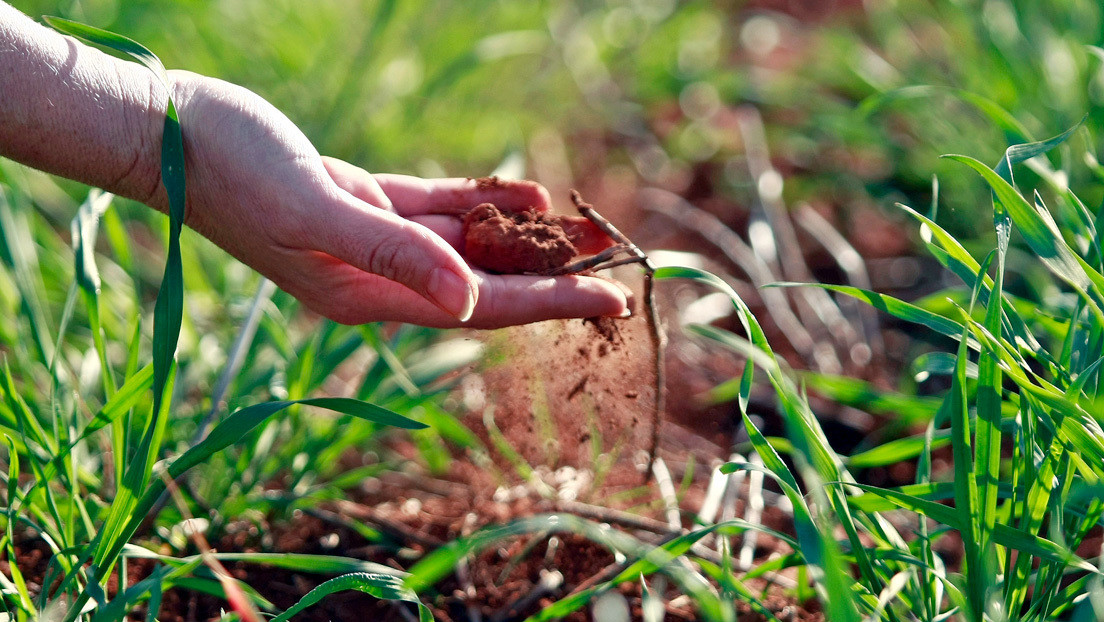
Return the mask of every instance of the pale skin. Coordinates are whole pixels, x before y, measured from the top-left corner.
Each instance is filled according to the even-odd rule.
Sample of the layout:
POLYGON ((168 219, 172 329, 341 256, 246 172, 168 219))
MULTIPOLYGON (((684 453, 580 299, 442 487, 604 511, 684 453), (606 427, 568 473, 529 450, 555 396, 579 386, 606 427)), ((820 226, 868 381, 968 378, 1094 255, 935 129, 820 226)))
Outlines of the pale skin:
MULTIPOLYGON (((268 278, 311 309, 338 322, 350 324, 389 320, 429 326, 491 328, 557 318, 625 315, 629 312, 625 289, 617 283, 589 276, 545 277, 489 274, 470 267, 462 255, 461 216, 479 203, 491 202, 503 209, 550 209, 549 195, 541 185, 525 180, 492 185, 465 178, 425 179, 401 175, 371 174, 353 164, 322 156, 292 121, 256 93, 230 83, 184 71, 169 71, 169 85, 184 134, 187 189, 186 224, 268 278)), ((160 179, 161 136, 168 93, 152 72, 137 64, 119 60, 42 26, 0 1, 0 155, 167 211, 168 200, 160 179)), ((581 223, 583 251, 594 252, 610 244, 598 230, 581 223)))

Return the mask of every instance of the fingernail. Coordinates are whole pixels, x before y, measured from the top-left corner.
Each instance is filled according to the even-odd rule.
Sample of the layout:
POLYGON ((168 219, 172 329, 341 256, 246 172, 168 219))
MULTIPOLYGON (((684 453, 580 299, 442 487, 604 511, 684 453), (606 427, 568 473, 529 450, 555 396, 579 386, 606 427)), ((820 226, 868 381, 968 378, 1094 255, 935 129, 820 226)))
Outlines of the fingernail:
POLYGON ((441 267, 434 270, 430 277, 427 287, 427 292, 431 299, 442 309, 456 318, 461 322, 465 322, 471 318, 476 304, 476 293, 474 287, 466 280, 450 269, 441 267))
POLYGON ((631 316, 635 305, 635 294, 632 289, 622 282, 615 280, 611 280, 611 282, 619 288, 625 296, 626 303, 626 307, 619 317, 627 317, 631 316))

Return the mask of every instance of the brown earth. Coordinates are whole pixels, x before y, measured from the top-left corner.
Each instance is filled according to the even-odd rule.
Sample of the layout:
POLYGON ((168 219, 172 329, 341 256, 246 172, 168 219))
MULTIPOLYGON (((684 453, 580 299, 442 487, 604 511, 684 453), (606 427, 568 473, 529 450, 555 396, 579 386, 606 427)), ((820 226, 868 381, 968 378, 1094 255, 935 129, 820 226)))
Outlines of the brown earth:
POLYGON ((463 220, 463 231, 465 242, 465 256, 471 264, 489 271, 506 274, 547 274, 565 265, 579 253, 560 223, 560 217, 541 213, 531 210, 504 212, 489 203, 484 203, 466 213, 463 220))
MULTIPOLYGON (((213 544, 217 550, 310 553, 347 556, 408 570, 422 555, 472 533, 522 518, 549 513, 568 514, 606 525, 656 546, 679 532, 670 527, 648 461, 652 449, 670 465, 679 493, 683 529, 693 527, 690 518, 701 508, 711 468, 726 458, 737 425, 729 411, 697 402, 699 395, 722 379, 739 376, 731 356, 694 351, 677 332, 680 293, 664 282, 659 304, 676 341, 665 362, 672 402, 663 418, 656 411, 655 352, 641 305, 643 280, 638 266, 623 266, 614 275, 636 292, 637 313, 626 319, 559 320, 479 334, 489 348, 484 367, 468 375, 455 394, 455 408, 488 447, 489 456, 457 453, 447 475, 431 477, 417 466, 417 451, 403 440, 391 445, 406 466, 365 482, 345 499, 261 524, 229 525, 213 544), (361 532, 365 526, 382 534, 368 541, 361 532)), ((533 533, 502 540, 471 556, 466 563, 424 595, 436 619, 445 622, 477 620, 520 621, 565 596, 609 578, 611 571, 623 568, 607 548, 576 534, 533 533)), ((589 220, 533 212, 504 213, 489 204, 481 206, 465 219, 466 254, 490 269, 507 273, 548 273, 580 256, 573 239, 589 220)), ((330 577, 235 562, 228 570, 284 610, 330 577)), ((409 620, 409 605, 378 601, 369 595, 352 592, 331 595, 295 620, 409 620)), ((164 595, 159 619, 176 622, 218 619, 226 600, 175 588, 164 595)), ((780 619, 811 622, 824 620, 816 602, 798 603, 776 584, 756 583, 762 605, 780 619)), ((17 547, 30 582, 41 581, 49 549, 28 532, 17 547)), ((666 621, 695 621, 695 611, 675 586, 665 587, 666 621)), ((790 550, 780 541, 760 534, 753 553, 757 562, 790 550)), ((617 590, 636 619, 641 619, 642 598, 639 582, 629 582, 617 590)), ((792 534, 791 517, 768 503, 762 524, 792 534)), ((738 602, 739 622, 759 622, 765 617, 738 602)), ((132 565, 129 584, 139 580, 151 570, 141 562, 132 565)), ((595 619, 588 605, 564 619, 579 622, 595 619)), ((670 226, 628 232, 653 239, 670 226)), ((731 509, 743 517, 747 498, 742 492, 731 509)), ((732 539, 733 551, 743 544, 739 537, 732 539)), ((656 589, 657 577, 649 577, 649 589, 656 589)))
MULTIPOLYGON (((212 543, 216 550, 250 552, 286 552, 345 556, 384 564, 398 569, 409 568, 416 559, 444 544, 519 519, 555 514, 575 516, 625 533, 652 547, 680 533, 663 521, 655 490, 640 492, 634 482, 618 481, 614 476, 588 485, 586 471, 539 469, 532 482, 507 484, 502 473, 459 459, 445 476, 430 476, 416 467, 387 473, 368 480, 348 497, 306 512, 295 511, 290 520, 261 524, 243 521, 225 526, 221 539, 212 543), (379 539, 368 540, 356 529, 357 524, 380 532, 379 539)), ((568 595, 605 581, 635 560, 631 557, 617 560, 607 546, 575 533, 534 529, 527 533, 490 542, 466 559, 455 572, 422 596, 439 622, 497 621, 519 622, 568 595)), ((289 607, 330 576, 237 562, 226 564, 229 572, 261 593, 281 610, 289 607)), ((297 622, 368 619, 389 622, 409 621, 410 604, 377 600, 358 591, 333 594, 295 618, 297 622)), ((227 607, 226 600, 188 590, 172 589, 164 594, 159 619, 168 622, 216 620, 227 607)), ((754 581, 748 585, 762 591, 761 604, 781 619, 802 622, 823 622, 816 603, 798 603, 765 581, 754 581)), ((648 577, 648 586, 665 597, 665 622, 686 622, 698 619, 689 602, 679 598, 678 587, 658 576, 648 577)), ((642 597, 639 582, 628 582, 616 590, 637 620, 641 619, 642 597)), ((685 512, 683 527, 692 527, 689 516, 700 502, 702 482, 695 479, 684 492, 685 512)), ((756 548, 756 560, 791 552, 780 541, 761 535, 756 548)), ((769 506, 763 516, 764 525, 786 532, 792 518, 769 506)), ((737 602, 738 622, 761 622, 765 618, 746 603, 737 602)), ((147 559, 131 563, 129 584, 134 584, 152 570, 147 559)), ((45 545, 28 533, 18 549, 33 557, 45 545)), ((597 620, 589 604, 562 619, 574 622, 597 620)), ((392 449, 413 459, 417 452, 410 443, 398 442, 392 449)), ((146 619, 140 606, 129 619, 146 619)), ((736 537, 731 544, 737 551, 742 539, 736 537)))

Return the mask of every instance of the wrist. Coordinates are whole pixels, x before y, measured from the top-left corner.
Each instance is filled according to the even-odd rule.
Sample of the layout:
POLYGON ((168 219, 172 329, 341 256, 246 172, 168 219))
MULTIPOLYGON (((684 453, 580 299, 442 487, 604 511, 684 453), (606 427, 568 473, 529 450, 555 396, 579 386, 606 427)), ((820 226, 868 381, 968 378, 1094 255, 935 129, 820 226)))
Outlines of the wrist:
POLYGON ((130 94, 124 107, 126 135, 123 145, 129 163, 114 182, 112 188, 105 188, 119 195, 133 199, 163 212, 168 211, 168 200, 162 181, 161 163, 163 138, 169 98, 173 88, 173 80, 167 86, 150 70, 136 63, 121 61, 124 65, 119 67, 118 75, 123 91, 130 94))
POLYGON ((161 211, 167 211, 167 199, 161 181, 161 152, 169 90, 150 70, 136 63, 112 59, 116 64, 116 75, 119 82, 119 92, 124 94, 121 104, 122 139, 120 145, 118 176, 109 182, 110 186, 105 189, 117 194, 143 203, 161 211))
POLYGON ((27 165, 145 202, 156 201, 156 189, 160 181, 160 159, 161 137, 167 91, 154 74, 140 65, 115 58, 38 24, 0 1, 0 94, 0 154, 27 165))

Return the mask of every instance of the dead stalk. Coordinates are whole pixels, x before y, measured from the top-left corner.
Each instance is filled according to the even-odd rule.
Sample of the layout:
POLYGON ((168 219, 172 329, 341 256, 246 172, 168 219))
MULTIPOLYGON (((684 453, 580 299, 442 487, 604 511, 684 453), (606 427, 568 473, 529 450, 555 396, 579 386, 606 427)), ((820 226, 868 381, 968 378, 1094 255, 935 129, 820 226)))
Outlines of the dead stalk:
POLYGON ((175 481, 169 477, 166 471, 159 472, 169 494, 186 520, 184 521, 186 535, 189 535, 199 550, 202 561, 212 572, 220 583, 227 601, 243 622, 261 622, 261 617, 259 613, 237 582, 215 555, 202 532, 198 529, 196 521, 189 510, 186 502, 175 481))

